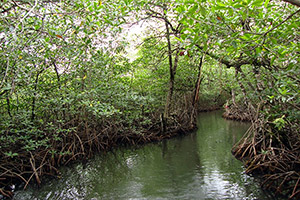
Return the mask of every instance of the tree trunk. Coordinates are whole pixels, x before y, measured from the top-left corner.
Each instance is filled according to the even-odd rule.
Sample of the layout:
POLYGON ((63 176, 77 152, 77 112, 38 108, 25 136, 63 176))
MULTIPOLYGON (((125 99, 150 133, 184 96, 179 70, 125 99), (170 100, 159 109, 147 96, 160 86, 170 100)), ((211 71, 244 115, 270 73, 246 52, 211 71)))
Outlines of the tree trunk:
POLYGON ((197 108, 197 104, 199 100, 199 96, 200 86, 203 79, 201 76, 203 61, 203 54, 200 59, 200 62, 198 68, 198 75, 197 80, 195 86, 194 94, 193 103, 193 108, 195 109, 197 108))
POLYGON ((167 118, 169 116, 171 104, 172 99, 174 90, 174 86, 175 80, 176 69, 178 65, 179 55, 179 48, 178 50, 177 48, 174 62, 174 66, 171 66, 170 64, 170 73, 169 88, 167 97, 165 107, 165 111, 164 116, 167 118))
POLYGON ((166 37, 168 45, 168 50, 169 68, 169 72, 170 76, 169 83, 169 88, 166 100, 165 106, 164 117, 167 118, 168 118, 170 112, 170 108, 173 94, 174 89, 174 85, 175 79, 176 69, 178 65, 179 55, 179 48, 177 48, 175 57, 174 61, 174 65, 173 66, 172 53, 172 49, 170 37, 170 28, 168 23, 166 22, 165 21, 166 31, 166 37))
POLYGON ((6 97, 7 107, 7 111, 10 117, 12 118, 12 116, 10 106, 10 101, 9 94, 8 92, 6 97))
POLYGON ((248 100, 246 92, 246 90, 239 77, 239 73, 240 71, 239 70, 235 68, 235 76, 236 80, 238 83, 240 87, 242 92, 245 99, 245 102, 249 101, 248 100))
POLYGON ((35 112, 36 102, 37 92, 37 88, 39 79, 39 75, 44 71, 43 69, 39 72, 37 72, 36 78, 34 84, 34 92, 32 98, 32 103, 31 118, 32 122, 35 118, 35 112))
POLYGON ((201 71, 202 73, 203 58, 204 56, 202 55, 200 59, 200 62, 198 66, 198 75, 197 80, 195 86, 194 92, 192 105, 192 109, 190 119, 190 126, 192 127, 195 121, 195 114, 198 108, 199 95, 200 87, 201 83, 203 79, 202 75, 201 71))
POLYGON ((232 102, 235 107, 237 107, 236 101, 235 92, 233 88, 231 90, 232 102))

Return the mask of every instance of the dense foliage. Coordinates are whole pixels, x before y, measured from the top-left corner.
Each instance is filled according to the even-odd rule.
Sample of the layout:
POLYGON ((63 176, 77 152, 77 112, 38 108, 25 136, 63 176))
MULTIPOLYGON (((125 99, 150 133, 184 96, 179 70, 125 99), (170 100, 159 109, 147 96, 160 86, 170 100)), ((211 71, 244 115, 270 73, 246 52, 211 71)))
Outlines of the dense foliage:
MULTIPOLYGON (((267 0, 219 1, 176 0, 136 1, 95 1, 83 0, 67 1, 25 0, 15 1, 3 0, 0 5, 0 39, 1 43, 0 52, 0 143, 1 175, 5 185, 9 181, 8 177, 21 179, 27 183, 35 176, 37 182, 41 174, 55 171, 55 166, 67 163, 71 160, 91 154, 95 149, 100 150, 112 141, 118 141, 118 145, 133 135, 143 137, 157 129, 162 134, 166 133, 165 125, 175 127, 193 127, 196 111, 216 108, 225 104, 226 116, 253 121, 255 136, 272 142, 259 146, 259 155, 269 151, 275 144, 277 149, 282 144, 292 151, 299 144, 300 94, 299 86, 300 22, 299 1, 271 1, 267 0), (138 29, 143 33, 136 35, 130 34, 138 29), (28 168, 32 171, 24 173, 28 168), (290 143, 291 138, 296 143, 290 143)), ((288 193, 295 196, 299 194, 299 184, 288 193)), ((291 179, 299 177, 299 171, 291 179)))

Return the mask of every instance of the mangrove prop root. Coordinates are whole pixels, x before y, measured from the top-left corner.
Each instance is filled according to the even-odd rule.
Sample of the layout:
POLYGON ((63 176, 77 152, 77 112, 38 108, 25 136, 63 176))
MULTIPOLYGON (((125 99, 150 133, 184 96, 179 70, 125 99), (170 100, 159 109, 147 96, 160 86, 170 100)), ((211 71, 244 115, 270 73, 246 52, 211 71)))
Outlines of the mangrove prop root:
POLYGON ((246 174, 261 174, 263 177, 262 188, 272 191, 277 195, 280 195, 289 199, 300 199, 300 156, 299 139, 297 134, 287 133, 286 136, 289 142, 287 146, 281 141, 279 136, 268 134, 263 134, 269 129, 268 125, 262 123, 262 121, 253 124, 238 143, 231 149, 234 156, 243 161, 246 167, 246 174), (263 128, 266 128, 265 132, 263 132, 263 128))
POLYGON ((13 193, 11 191, 7 191, 3 189, 0 188, 0 192, 4 197, 11 198, 13 197, 13 193))
POLYGON ((56 168, 62 165, 66 165, 71 162, 80 159, 85 159, 100 151, 107 151, 116 146, 129 145, 134 145, 143 144, 154 141, 158 141, 178 135, 187 133, 195 128, 195 118, 193 117, 194 122, 191 127, 191 115, 184 111, 184 114, 166 119, 166 128, 162 134, 159 119, 154 118, 149 126, 141 125, 137 121, 134 125, 140 128, 138 132, 132 131, 128 126, 128 124, 121 124, 123 123, 114 124, 112 120, 106 120, 99 124, 91 120, 90 123, 77 121, 74 119, 67 123, 66 126, 77 127, 73 132, 69 132, 68 135, 64 135, 60 141, 51 140, 51 149, 37 149, 33 152, 24 151, 17 161, 13 158, 8 158, 4 156, 0 157, 0 192, 3 196, 11 198, 12 194, 11 191, 4 190, 5 187, 14 184, 22 182, 24 183, 24 190, 30 182, 34 181, 38 184, 41 184, 43 175, 48 175, 56 177, 60 175, 60 171, 56 168))

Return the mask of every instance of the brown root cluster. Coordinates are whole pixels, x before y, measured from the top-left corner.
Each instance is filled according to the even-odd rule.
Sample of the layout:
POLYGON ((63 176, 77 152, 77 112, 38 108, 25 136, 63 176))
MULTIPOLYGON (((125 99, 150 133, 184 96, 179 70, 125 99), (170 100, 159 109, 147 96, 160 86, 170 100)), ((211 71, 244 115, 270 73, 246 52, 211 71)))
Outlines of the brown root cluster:
POLYGON ((256 175, 254 174, 262 175, 262 187, 273 192, 277 196, 281 196, 290 199, 300 199, 300 142, 299 135, 291 132, 290 130, 286 130, 276 133, 272 128, 271 124, 266 123, 262 120, 258 120, 252 124, 252 125, 242 139, 233 147, 232 151, 235 156, 243 161, 246 167, 246 173, 256 175))
POLYGON ((9 187, 10 185, 23 182, 25 190, 29 183, 34 182, 41 184, 43 176, 48 175, 56 177, 61 176, 58 167, 77 160, 84 160, 91 157, 98 152, 104 152, 120 146, 129 145, 135 145, 158 141, 168 138, 187 133, 195 128, 195 123, 191 123, 191 115, 188 115, 187 112, 182 112, 182 114, 170 117, 162 121, 158 114, 153 114, 151 122, 145 124, 140 121, 136 121, 132 124, 127 124, 125 119, 124 122, 117 122, 113 120, 109 120, 98 122, 90 120, 83 121, 81 120, 74 120, 67 122, 64 128, 71 127, 77 127, 76 130, 64 135, 62 139, 57 141, 55 140, 51 141, 51 148, 38 149, 33 152, 22 151, 17 158, 4 157, 0 157, 0 195, 11 198, 13 194, 9 187))
POLYGON ((249 107, 249 106, 252 107, 249 103, 248 106, 240 106, 233 104, 229 105, 225 105, 225 111, 222 116, 226 119, 232 120, 245 121, 251 121, 254 115, 254 112, 249 112, 254 109, 250 108, 249 107))

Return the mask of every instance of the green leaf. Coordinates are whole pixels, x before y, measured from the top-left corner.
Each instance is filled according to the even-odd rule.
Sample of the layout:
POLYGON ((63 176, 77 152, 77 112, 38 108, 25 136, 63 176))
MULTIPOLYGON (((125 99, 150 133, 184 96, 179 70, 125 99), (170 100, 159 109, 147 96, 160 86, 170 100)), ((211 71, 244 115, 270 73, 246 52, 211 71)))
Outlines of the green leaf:
POLYGON ((197 3, 196 5, 193 6, 188 12, 191 14, 195 13, 197 11, 198 7, 197 3))
POLYGON ((256 53, 258 55, 262 52, 262 48, 261 47, 257 47, 256 49, 255 47, 256 53))
POLYGON ((206 10, 203 6, 200 6, 200 11, 203 16, 206 16, 207 11, 206 10))
POLYGON ((234 48, 237 48, 237 45, 236 41, 232 41, 231 43, 234 48))
POLYGON ((176 37, 174 38, 182 43, 185 42, 180 38, 176 37))
POLYGON ((270 0, 266 0, 264 4, 264 7, 266 7, 266 9, 268 5, 270 0))
POLYGON ((271 66, 273 65, 276 58, 276 56, 274 56, 272 57, 270 62, 271 66))
POLYGON ((194 20, 192 19, 188 19, 188 23, 192 26, 194 24, 194 20))
POLYGON ((6 91, 7 90, 11 90, 12 87, 10 85, 6 85, 8 86, 2 88, 2 90, 6 91))
POLYGON ((217 2, 217 5, 221 7, 226 7, 226 5, 221 2, 217 2))
POLYGON ((274 123, 276 128, 278 128, 278 130, 280 130, 285 127, 286 121, 284 120, 285 116, 286 115, 281 116, 283 117, 277 118, 272 122, 274 123))
POLYGON ((264 1, 265 0, 257 0, 253 2, 252 5, 255 6, 259 7, 263 5, 264 1))

